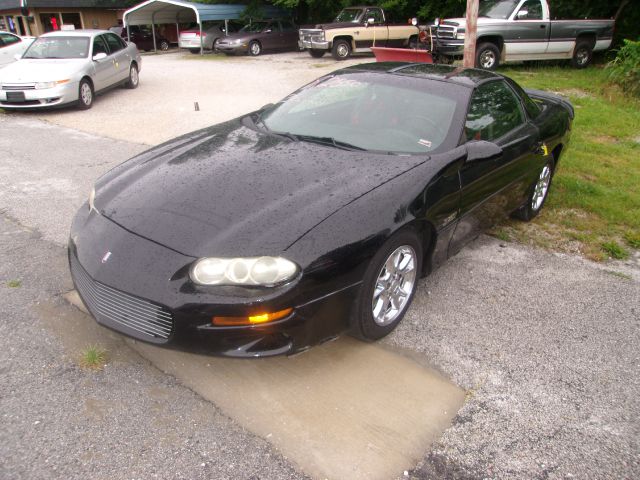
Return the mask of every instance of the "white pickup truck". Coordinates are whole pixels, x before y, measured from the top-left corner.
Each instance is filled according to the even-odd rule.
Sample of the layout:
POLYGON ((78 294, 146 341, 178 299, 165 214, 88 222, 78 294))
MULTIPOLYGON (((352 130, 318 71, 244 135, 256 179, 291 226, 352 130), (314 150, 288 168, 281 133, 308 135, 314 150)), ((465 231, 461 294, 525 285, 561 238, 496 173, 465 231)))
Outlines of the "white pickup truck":
MULTIPOLYGON (((590 64, 594 51, 604 50, 610 47, 612 41, 614 20, 551 20, 549 6, 546 0, 481 0, 477 25, 476 66, 485 69, 495 69, 499 63, 535 60, 570 59, 576 68, 583 68, 590 64)), ((442 20, 437 27, 434 50, 439 56, 450 57, 462 56, 463 52, 466 18, 455 18, 442 20)))

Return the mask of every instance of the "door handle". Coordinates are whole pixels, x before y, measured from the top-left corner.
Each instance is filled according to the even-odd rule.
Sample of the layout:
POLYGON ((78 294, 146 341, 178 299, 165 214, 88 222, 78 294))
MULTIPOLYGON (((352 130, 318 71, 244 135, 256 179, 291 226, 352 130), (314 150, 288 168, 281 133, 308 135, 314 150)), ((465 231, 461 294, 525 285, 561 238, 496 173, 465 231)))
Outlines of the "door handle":
POLYGON ((541 25, 540 26, 541 29, 545 29, 546 27, 547 26, 543 24, 541 25))

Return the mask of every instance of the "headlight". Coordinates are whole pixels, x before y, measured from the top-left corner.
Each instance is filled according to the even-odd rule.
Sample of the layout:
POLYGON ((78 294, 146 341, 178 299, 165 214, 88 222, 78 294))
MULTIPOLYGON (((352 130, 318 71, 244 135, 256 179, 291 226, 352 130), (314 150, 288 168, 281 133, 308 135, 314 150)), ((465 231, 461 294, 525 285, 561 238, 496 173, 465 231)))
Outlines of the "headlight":
POLYGON ((283 283, 292 279, 298 271, 297 265, 289 260, 279 257, 268 257, 235 258, 203 258, 195 262, 190 271, 190 278, 196 283, 202 285, 249 285, 272 286, 283 283))
POLYGON ((93 210, 95 210, 94 199, 95 201, 95 188, 92 188, 90 193, 89 196, 88 202, 89 204, 89 208, 90 212, 93 210))
POLYGON ((69 78, 65 80, 54 81, 46 82, 37 82, 35 85, 35 89, 48 89, 53 88, 59 85, 64 84, 69 82, 69 78))

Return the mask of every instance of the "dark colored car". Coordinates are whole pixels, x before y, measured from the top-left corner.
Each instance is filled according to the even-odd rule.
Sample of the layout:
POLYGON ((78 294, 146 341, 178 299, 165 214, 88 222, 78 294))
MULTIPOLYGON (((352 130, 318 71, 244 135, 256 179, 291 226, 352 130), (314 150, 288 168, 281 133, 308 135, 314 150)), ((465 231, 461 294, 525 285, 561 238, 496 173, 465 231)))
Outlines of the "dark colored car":
POLYGON ((554 172, 568 141, 573 115, 572 105, 556 96, 541 92, 526 93, 507 77, 486 71, 422 64, 377 63, 351 67, 328 74, 273 105, 242 117, 177 138, 134 157, 101 177, 73 222, 69 247, 70 268, 75 285, 91 313, 100 323, 141 340, 184 348, 206 347, 206 351, 231 356, 261 356, 297 352, 346 332, 371 341, 390 333, 402 319, 412 299, 418 281, 488 227, 511 213, 527 221, 542 209, 554 172))
MULTIPOLYGON (((149 51, 154 50, 153 34, 150 28, 143 26, 134 25, 129 27, 130 38, 127 40, 127 29, 121 26, 112 26, 109 30, 115 33, 125 40, 130 41, 136 45, 139 50, 149 51)), ((167 51, 170 47, 170 41, 156 32, 156 46, 158 50, 167 51)))
POLYGON ((256 21, 243 27, 239 32, 231 34, 219 40, 216 45, 216 50, 228 54, 242 54, 247 53, 253 56, 257 56, 268 50, 294 50, 298 49, 298 29, 293 23, 287 20, 272 20, 270 21, 256 21))

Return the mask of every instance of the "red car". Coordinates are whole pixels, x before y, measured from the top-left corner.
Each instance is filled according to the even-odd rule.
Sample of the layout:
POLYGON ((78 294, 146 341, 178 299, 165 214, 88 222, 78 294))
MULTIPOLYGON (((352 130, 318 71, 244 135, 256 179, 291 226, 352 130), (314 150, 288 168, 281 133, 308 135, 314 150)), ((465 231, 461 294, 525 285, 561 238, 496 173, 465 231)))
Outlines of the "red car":
MULTIPOLYGON (((153 36, 152 31, 146 26, 141 26, 135 25, 129 27, 129 32, 130 38, 127 39, 127 28, 120 26, 112 26, 109 30, 115 33, 125 40, 129 40, 136 45, 139 50, 150 51, 154 49, 153 36)), ((169 49, 170 43, 168 39, 160 35, 156 31, 156 46, 158 50, 165 51, 169 49)))

